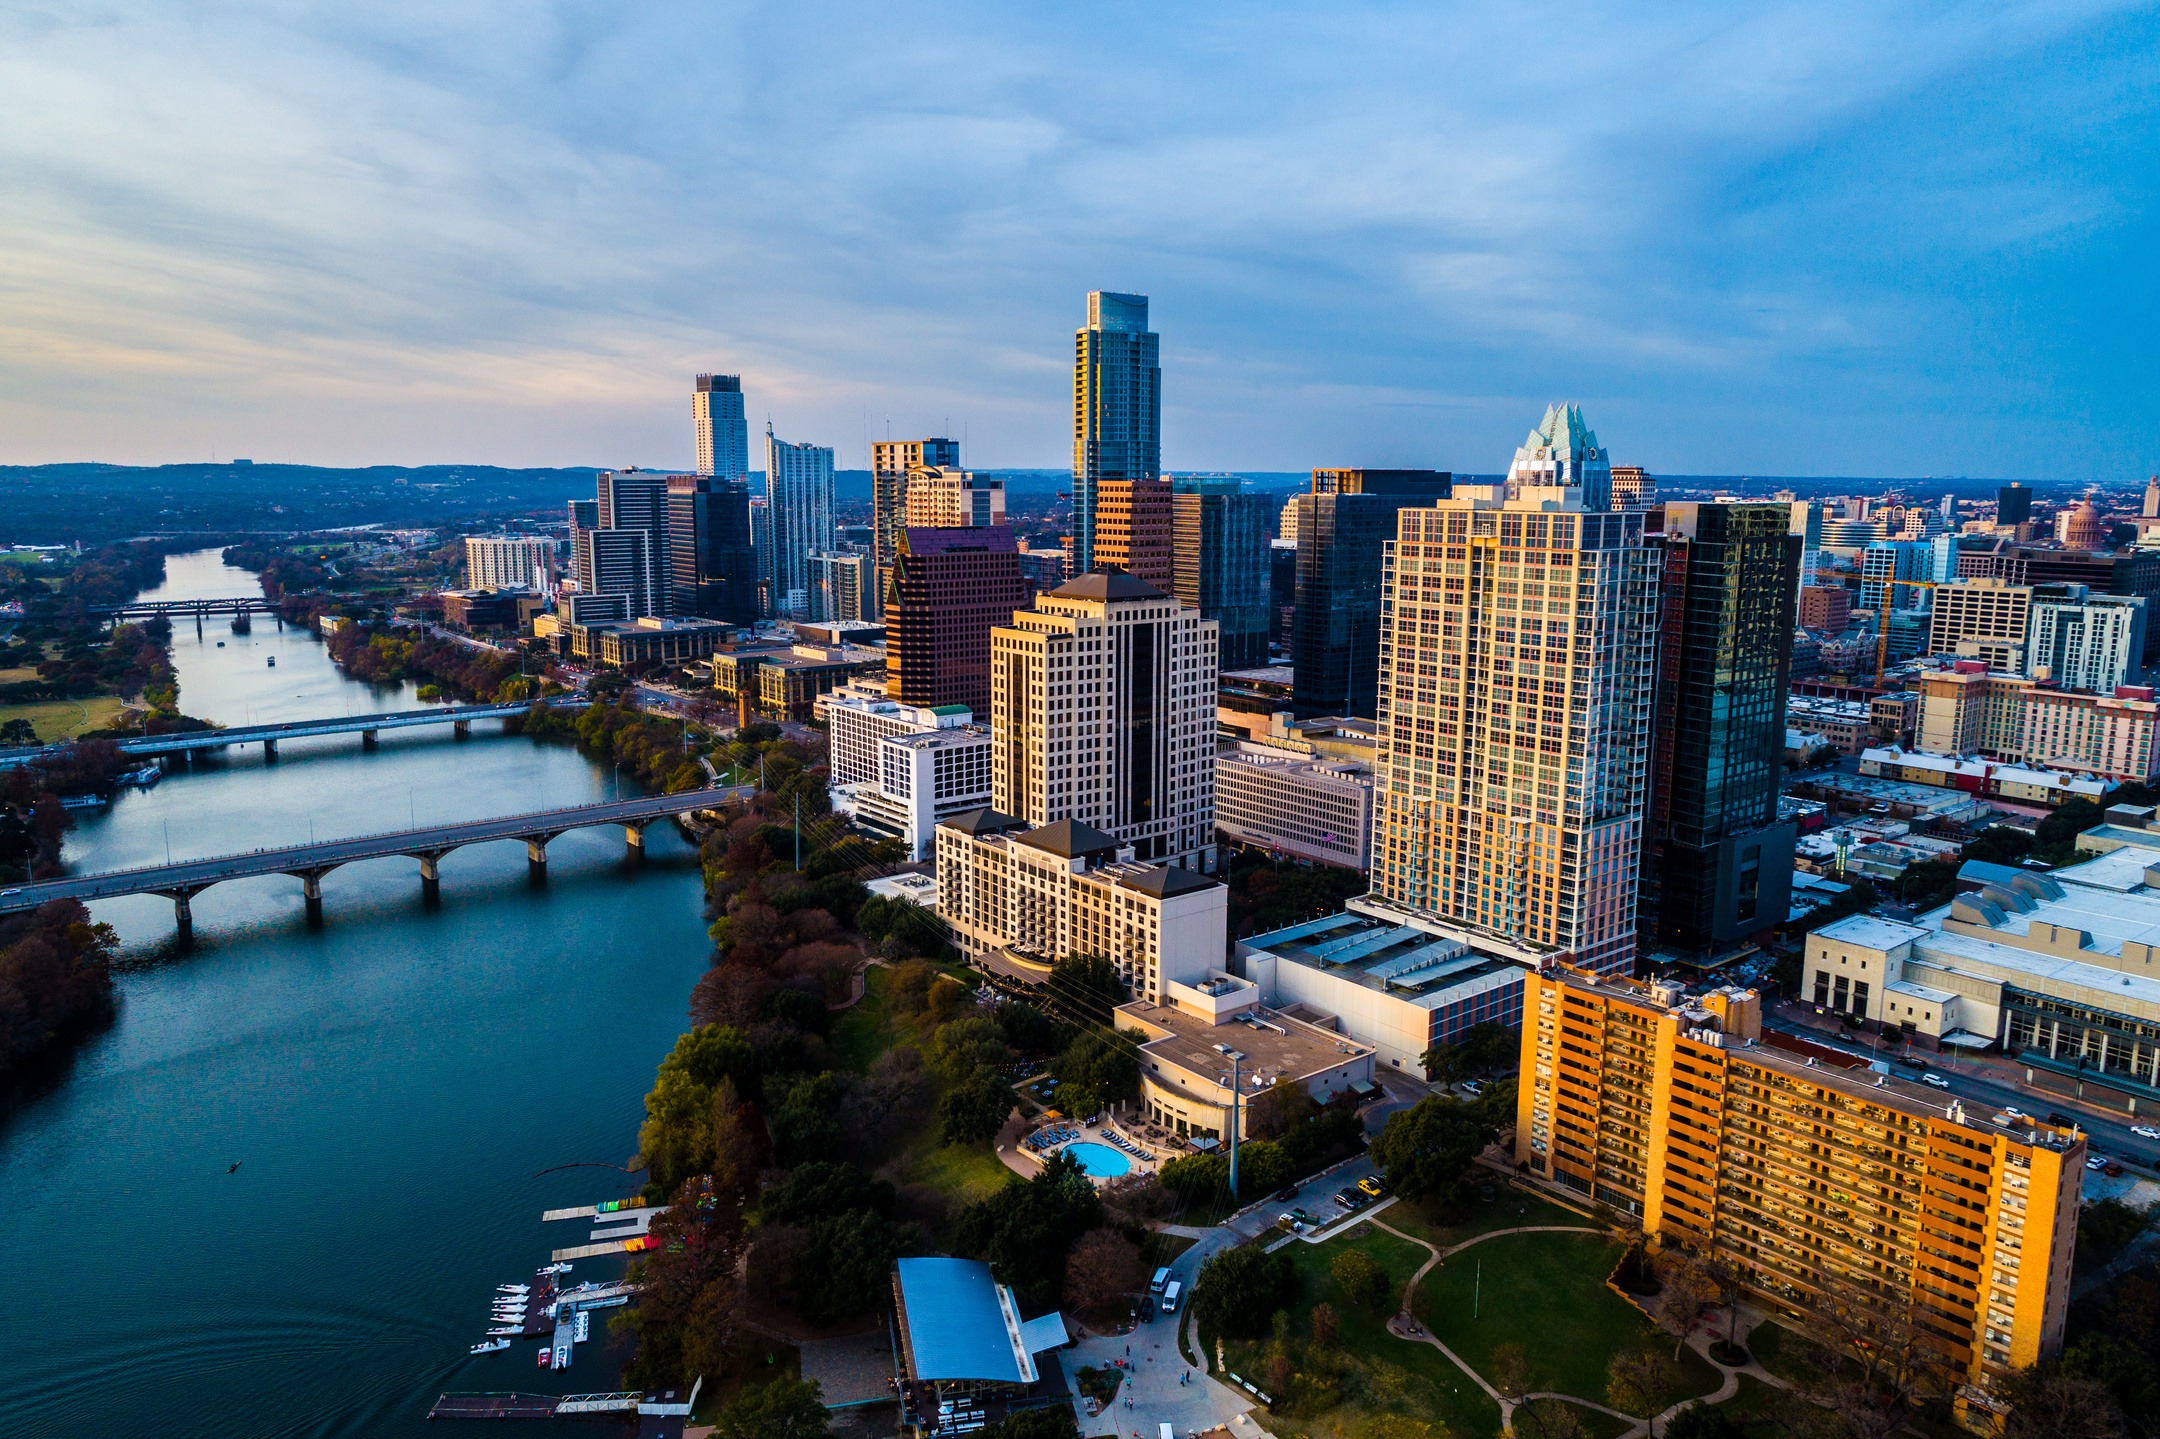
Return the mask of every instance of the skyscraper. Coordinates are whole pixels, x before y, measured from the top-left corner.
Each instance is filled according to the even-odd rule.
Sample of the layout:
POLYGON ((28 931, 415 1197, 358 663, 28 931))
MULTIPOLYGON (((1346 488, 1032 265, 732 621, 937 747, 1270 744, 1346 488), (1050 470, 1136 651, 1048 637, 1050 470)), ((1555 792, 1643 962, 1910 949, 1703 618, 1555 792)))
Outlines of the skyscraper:
POLYGON ((754 625, 758 616, 757 574, 751 535, 748 484, 740 479, 699 475, 669 475, 667 483, 668 527, 667 563, 672 615, 717 620, 743 626, 754 625))
POLYGON ((1796 826, 1779 818, 1795 586, 1802 539, 1789 533, 1789 512, 1784 505, 1668 503, 1664 508, 1663 561, 1655 710, 1642 860, 1638 930, 1644 942, 1704 955, 1730 953, 1747 938, 1783 922, 1787 916, 1796 826))
POLYGON ((907 527, 959 528, 1001 525, 1006 521, 1004 483, 1001 479, 976 475, 949 465, 911 468, 906 477, 904 508, 907 527))
POLYGON ((1397 512, 1407 506, 1430 505, 1452 493, 1450 473, 1420 470, 1316 469, 1310 494, 1297 497, 1297 574, 1292 650, 1296 679, 1292 709, 1298 719, 1332 716, 1374 717, 1380 678, 1378 655, 1382 631, 1381 557, 1395 532, 1397 512))
POLYGON ((537 591, 553 589, 556 566, 554 541, 545 537, 504 535, 500 536, 468 536, 465 541, 467 557, 467 583, 470 588, 528 588, 537 591))
POLYGON ((1105 480, 1097 488, 1093 548, 1095 568, 1114 566, 1167 594, 1173 587, 1172 539, 1173 521, 1172 495, 1169 483, 1159 479, 1105 480))
POLYGON ((631 468, 597 473, 597 512, 600 530, 643 536, 642 547, 620 538, 607 543, 607 563, 601 564, 597 536, 595 542, 595 585, 597 592, 629 594, 632 618, 669 615, 673 600, 668 557, 668 475, 631 468))
POLYGON ((1997 523, 2006 527, 2030 522, 2031 518, 2033 490, 2020 484, 2013 484, 1998 489, 1998 502, 1997 523))
POLYGON ((747 429, 739 376, 703 374, 696 376, 693 404, 697 452, 697 473, 727 480, 744 478, 748 472, 747 429))
POLYGON ((958 443, 948 438, 926 438, 921 440, 876 442, 873 446, 873 553, 882 573, 899 549, 900 531, 907 525, 906 510, 907 477, 914 471, 960 465, 958 443))
POLYGON ((1212 873, 1215 859, 1214 775, 1217 627, 1165 594, 1120 571, 1096 571, 1076 577, 991 633, 992 783, 995 809, 1035 827, 1075 820, 1134 848, 1134 858, 1212 873))
POLYGON ((1148 297, 1099 291, 1089 294, 1087 323, 1076 332, 1074 372, 1073 539, 1075 571, 1093 569, 1097 489, 1103 481, 1153 479, 1160 475, 1161 378, 1158 335, 1148 329, 1148 297))
MULTIPOLYGON (((1385 685, 1378 710, 1387 801, 1377 834, 1373 895, 1471 931, 1559 954, 1600 972, 1627 972, 1635 955, 1635 896, 1655 649, 1656 579, 1642 513, 1586 511, 1577 488, 1514 484, 1468 487, 1426 506, 1400 508, 1384 561, 1385 625, 1378 654, 1385 685)), ((1307 601, 1302 583, 1298 602, 1301 639, 1307 601)))
POLYGON ((591 532, 599 527, 597 500, 573 500, 568 503, 568 531, 570 543, 570 579, 579 590, 594 591, 591 543, 591 532))
POLYGON ((918 708, 962 704, 978 717, 990 713, 990 632, 1026 602, 1027 588, 1020 572, 1018 547, 1008 527, 903 528, 884 600, 888 698, 918 708))
POLYGON ((1245 491, 1238 480, 1229 478, 1183 478, 1172 481, 1174 591, 1181 604, 1219 625, 1218 660, 1223 671, 1263 666, 1269 657, 1272 497, 1245 491))
POLYGON ((1550 404, 1538 428, 1532 431, 1515 455, 1506 481, 1511 498, 1525 487, 1571 487, 1581 490, 1583 507, 1592 511, 1612 508, 1613 480, 1608 451, 1600 447, 1577 405, 1556 403, 1550 404))
POLYGON ((833 450, 827 447, 778 441, 768 424, 766 484, 771 534, 769 553, 759 557, 762 576, 769 589, 769 603, 774 614, 799 617, 807 614, 809 582, 807 555, 814 550, 828 551, 835 548, 833 477, 833 450))
POLYGON ((873 620, 879 613, 874 587, 876 568, 871 555, 860 552, 841 553, 814 551, 807 557, 810 577, 809 619, 820 622, 873 620))

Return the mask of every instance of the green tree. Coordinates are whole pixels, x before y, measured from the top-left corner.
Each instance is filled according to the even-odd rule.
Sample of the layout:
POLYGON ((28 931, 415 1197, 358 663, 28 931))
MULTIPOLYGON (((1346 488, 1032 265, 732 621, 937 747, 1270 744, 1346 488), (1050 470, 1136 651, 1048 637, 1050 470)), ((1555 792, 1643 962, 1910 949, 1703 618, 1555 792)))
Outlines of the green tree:
POLYGON ((1292 1166, 1290 1158, 1280 1145, 1266 1140, 1252 1140, 1241 1143, 1238 1153, 1239 1180, 1241 1197, 1250 1198, 1271 1193, 1286 1184, 1292 1176, 1292 1166))
POLYGON ((1358 1249, 1346 1249, 1332 1260, 1329 1273, 1346 1297, 1359 1306, 1379 1312, 1391 1302, 1394 1289, 1393 1282, 1383 1268, 1367 1254, 1358 1249))
POLYGON ((1046 986, 1050 998, 1069 1019, 1079 1023, 1105 1025, 1113 1023, 1113 1010, 1126 999, 1125 988, 1114 964, 1105 955, 1075 954, 1053 964, 1046 986))
POLYGON ((760 1221, 769 1224, 807 1224, 818 1219, 861 1210, 889 1216, 894 1205, 894 1187, 888 1180, 873 1181, 853 1164, 815 1160, 798 1166, 783 1181, 765 1190, 756 1207, 760 1221))
POLYGON ((1075 1035, 1049 1067, 1058 1081, 1060 1106, 1070 1112, 1081 1112, 1066 1102, 1064 1090, 1067 1085, 1092 1091, 1098 1098, 1096 1109, 1112 1101, 1135 1098, 1139 1093, 1139 1067, 1134 1041, 1107 1028, 1089 1028, 1075 1035))
POLYGON ((1166 1162, 1159 1171, 1159 1178, 1165 1186, 1190 1199, 1209 1202, 1228 1190, 1228 1162, 1226 1154, 1191 1154, 1166 1162))
POLYGON ((2073 797, 2038 822, 2035 832, 2035 849, 2046 855, 2066 858, 2074 850, 2076 836, 2104 822, 2104 810, 2092 800, 2073 797))
POLYGON ((1663 1431, 1664 1439, 1745 1439, 1746 1430, 1721 1407, 1698 1402, 1685 1409, 1667 1421, 1663 1431))
POLYGON ((2013 866, 2033 852, 2033 837, 2023 831, 2009 826, 1993 825, 1964 844, 1960 852, 1961 859, 2013 866))
POLYGON ((985 1069, 1002 1069, 1010 1063, 1011 1057, 1002 1029, 992 1020, 978 1015, 953 1020, 937 1029, 925 1050, 925 1058, 948 1082, 958 1083, 985 1069))
POLYGON ((1077 1421, 1070 1405, 1059 1405, 1055 1407, 1026 1410, 1012 1414, 1000 1423, 983 1431, 979 1439, 1078 1439, 1077 1421))
POLYGON ((796 1312, 810 1324, 821 1326, 851 1315, 865 1313, 889 1295, 890 1272, 903 1247, 901 1237, 892 1222, 872 1211, 860 1209, 816 1220, 810 1227, 810 1240, 795 1267, 796 1312))
POLYGON ((1205 1262, 1195 1283, 1192 1303, 1194 1311, 1211 1331, 1232 1337, 1255 1338, 1269 1334, 1274 1313, 1289 1306, 1295 1296, 1295 1273, 1289 1256, 1284 1253, 1268 1254, 1255 1245, 1221 1252, 1205 1262))
POLYGON ((791 1379, 782 1376, 756 1389, 747 1390, 723 1410, 716 1422, 715 1439, 828 1439, 827 1415, 818 1381, 791 1379))
POLYGON ((1067 1256, 1079 1237, 1102 1222, 1102 1199, 1075 1159, 1061 1152, 1053 1156, 1031 1181, 1016 1181, 963 1211, 953 1228, 953 1252, 988 1260, 997 1279, 1013 1288, 1028 1308, 1046 1308, 1057 1299, 1067 1256))
POLYGON ((1450 1206, 1462 1202, 1462 1180, 1476 1156, 1493 1138, 1495 1131, 1489 1114, 1480 1105, 1469 1105, 1453 1099, 1429 1095, 1410 1110, 1393 1113, 1371 1145, 1372 1160, 1385 1171, 1389 1185, 1408 1200, 1450 1206))
POLYGON ((994 1070, 984 1069, 977 1071, 950 1088, 939 1099, 937 1111, 941 1135, 946 1143, 973 1146, 987 1144, 995 1138, 1015 1106, 1015 1095, 1000 1073, 994 1070))

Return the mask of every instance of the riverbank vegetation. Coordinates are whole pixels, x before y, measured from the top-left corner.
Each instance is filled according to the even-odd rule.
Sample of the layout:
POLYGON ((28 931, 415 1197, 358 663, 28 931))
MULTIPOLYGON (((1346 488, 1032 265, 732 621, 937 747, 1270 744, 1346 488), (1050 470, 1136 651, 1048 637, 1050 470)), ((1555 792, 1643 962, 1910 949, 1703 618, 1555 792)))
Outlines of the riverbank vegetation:
POLYGON ((110 966, 118 939, 110 925, 92 923, 87 908, 74 900, 55 900, 32 911, 0 919, 0 1075, 16 1069, 81 1027, 110 1017, 114 1005, 110 966))
MULTIPOLYGON (((554 709, 542 700, 525 716, 514 716, 506 722, 506 733, 522 733, 536 739, 577 742, 587 752, 610 761, 617 769, 629 771, 649 792, 677 793, 705 786, 708 777, 699 759, 693 735, 681 721, 653 716, 631 705, 596 703, 581 709, 554 709)), ((513 673, 495 689, 498 699, 517 699, 518 677, 513 673)))

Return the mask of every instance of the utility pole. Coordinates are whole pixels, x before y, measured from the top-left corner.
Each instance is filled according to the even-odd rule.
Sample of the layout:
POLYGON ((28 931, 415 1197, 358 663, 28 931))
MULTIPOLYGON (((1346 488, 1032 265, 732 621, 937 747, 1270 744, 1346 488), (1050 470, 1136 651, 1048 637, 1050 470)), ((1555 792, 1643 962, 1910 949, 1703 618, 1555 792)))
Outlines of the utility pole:
POLYGON ((801 867, 800 792, 798 788, 794 803, 795 853, 795 869, 799 874, 801 867))
POLYGON ((1239 1170, 1239 1117, 1241 1094, 1241 1067, 1242 1055, 1234 1053, 1230 1056, 1233 1064, 1232 1085, 1233 1092, 1230 1125, 1230 1153, 1229 1182, 1234 1204, 1238 1194, 1239 1170))

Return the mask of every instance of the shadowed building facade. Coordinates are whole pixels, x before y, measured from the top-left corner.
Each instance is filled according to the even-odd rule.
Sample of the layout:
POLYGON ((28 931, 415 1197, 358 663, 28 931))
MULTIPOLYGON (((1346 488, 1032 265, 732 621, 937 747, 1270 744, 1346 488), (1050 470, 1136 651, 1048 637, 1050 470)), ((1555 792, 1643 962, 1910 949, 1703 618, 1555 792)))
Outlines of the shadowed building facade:
POLYGON ((1182 478, 1171 481, 1172 590, 1183 605, 1218 623, 1220 666, 1225 671, 1265 666, 1268 656, 1272 542, 1275 515, 1271 497, 1244 491, 1239 480, 1227 478, 1182 478))
POLYGON ((1311 493, 1296 497, 1297 567, 1293 625, 1294 713, 1300 719, 1339 715, 1372 718, 1376 713, 1381 622, 1381 559, 1384 546, 1396 536, 1396 514, 1406 506, 1431 505, 1453 493, 1450 473, 1420 470, 1315 469, 1311 493))
POLYGON ((888 697, 899 704, 923 707, 963 705, 978 716, 990 713, 990 632, 1027 601, 1028 588, 1020 572, 1018 548, 1008 527, 989 526, 962 528, 903 528, 892 564, 885 603, 888 697))

